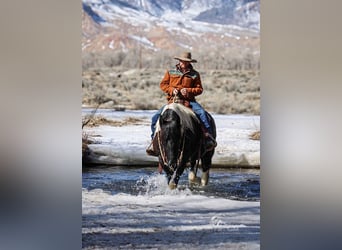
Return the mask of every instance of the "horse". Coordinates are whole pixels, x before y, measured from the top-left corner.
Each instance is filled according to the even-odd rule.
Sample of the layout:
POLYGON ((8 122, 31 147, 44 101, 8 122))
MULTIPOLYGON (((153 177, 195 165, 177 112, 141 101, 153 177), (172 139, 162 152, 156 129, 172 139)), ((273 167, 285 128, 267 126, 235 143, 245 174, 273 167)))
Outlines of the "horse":
MULTIPOLYGON (((169 188, 172 189, 177 188, 178 182, 186 167, 189 165, 190 169, 188 178, 190 183, 194 183, 197 179, 196 175, 200 160, 201 162, 202 173, 201 180, 201 185, 204 186, 208 184, 209 175, 209 171, 211 167, 214 150, 206 151, 204 147, 204 137, 201 123, 192 109, 181 104, 177 103, 172 103, 165 106, 160 116, 156 126, 155 139, 153 143, 159 158, 159 165, 166 174, 168 181, 169 188)), ((216 138, 216 126, 214 120, 210 114, 206 112, 214 132, 213 137, 216 138)))

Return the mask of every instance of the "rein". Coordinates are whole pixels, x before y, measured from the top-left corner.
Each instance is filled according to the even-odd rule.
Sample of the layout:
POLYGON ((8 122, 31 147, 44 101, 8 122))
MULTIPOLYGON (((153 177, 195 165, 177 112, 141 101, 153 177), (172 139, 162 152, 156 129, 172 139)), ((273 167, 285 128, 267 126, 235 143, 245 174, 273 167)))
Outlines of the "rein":
MULTIPOLYGON (((168 166, 167 162, 167 158, 166 153, 163 147, 162 148, 161 136, 161 132, 160 130, 157 134, 158 148, 159 146, 160 151, 160 155, 164 166, 168 166)), ((177 163, 176 167, 178 167, 181 163, 183 160, 185 144, 185 132, 182 127, 181 132, 182 130, 181 140, 182 138, 182 145, 181 149, 177 158, 177 163)), ((198 150, 197 156, 196 171, 196 175, 198 169, 201 156, 201 146, 198 150)), ((174 96, 173 101, 173 103, 179 103, 185 106, 187 106, 182 103, 183 100, 178 96, 174 96)), ((200 145, 202 144, 202 140, 203 140, 201 137, 200 141, 200 145)), ((174 171, 176 169, 170 169, 174 171)))
POLYGON ((184 134, 182 139, 183 141, 183 143, 182 148, 180 154, 178 158, 177 165, 178 167, 183 159, 183 155, 185 143, 184 134))
MULTIPOLYGON (((161 131, 157 134, 158 146, 160 151, 160 155, 162 159, 164 165, 167 166, 167 157, 164 148, 162 146, 161 140, 160 135, 161 137, 161 131)), ((183 159, 183 155, 185 146, 185 143, 184 134, 182 140, 183 141, 181 150, 178 157, 177 158, 177 165, 178 167, 183 159)))
POLYGON ((157 132, 158 145, 160 152, 161 157, 164 165, 167 165, 166 160, 167 162, 167 158, 164 150, 163 149, 162 145, 161 144, 161 140, 160 138, 161 130, 158 134, 157 132))
MULTIPOLYGON (((160 155, 162 159, 164 165, 167 166, 167 157, 165 152, 161 144, 161 140, 160 137, 161 132, 160 131, 157 135, 158 142, 158 146, 160 150, 160 155)), ((182 142, 183 140, 182 147, 180 153, 180 154, 177 159, 177 165, 178 167, 183 159, 183 155, 185 144, 185 140, 183 135, 183 139, 182 142)))

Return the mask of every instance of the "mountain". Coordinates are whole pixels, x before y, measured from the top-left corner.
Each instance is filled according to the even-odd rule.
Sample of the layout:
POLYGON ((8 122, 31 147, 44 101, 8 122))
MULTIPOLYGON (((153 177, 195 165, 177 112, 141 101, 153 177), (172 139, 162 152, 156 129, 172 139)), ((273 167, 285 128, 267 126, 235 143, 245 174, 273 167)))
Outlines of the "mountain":
POLYGON ((248 48, 254 51, 259 51, 260 0, 165 0, 161 1, 153 0, 82 0, 82 51, 87 52, 110 51, 127 51, 134 48, 138 48, 146 51, 155 52, 177 48, 186 49, 200 49, 237 48, 241 47, 248 48))

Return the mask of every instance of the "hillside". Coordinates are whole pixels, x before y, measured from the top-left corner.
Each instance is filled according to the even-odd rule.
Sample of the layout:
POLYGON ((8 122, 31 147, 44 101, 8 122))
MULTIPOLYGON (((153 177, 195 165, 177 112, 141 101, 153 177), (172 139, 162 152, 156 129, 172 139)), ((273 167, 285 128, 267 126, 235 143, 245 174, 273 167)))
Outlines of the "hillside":
MULTIPOLYGON (((115 67, 111 68, 92 69, 84 71, 82 84, 83 92, 83 107, 97 107, 100 102, 101 104, 100 108, 121 109, 140 109, 145 110, 158 109, 166 103, 165 94, 159 89, 159 84, 166 69, 131 69, 115 67)), ((245 70, 208 70, 206 71, 200 71, 204 90, 203 94, 197 97, 197 101, 205 108, 209 111, 220 114, 260 114, 260 96, 259 71, 245 70)))
POLYGON ((259 50, 258 45, 260 20, 259 1, 231 0, 190 0, 164 1, 160 4, 153 0, 122 0, 118 1, 102 0, 83 0, 82 35, 82 51, 87 52, 110 51, 127 51, 134 48, 138 48, 153 53, 163 50, 169 50, 177 48, 198 50, 202 48, 210 48, 215 49, 224 47, 229 48, 239 47, 248 48, 254 52, 259 50))
POLYGON ((260 114, 260 81, 259 77, 260 59, 260 39, 259 35, 260 15, 260 4, 258 0, 166 0, 160 4, 154 0, 82 0, 82 61, 83 75, 82 84, 83 96, 82 103, 84 107, 97 107, 100 102, 102 108, 125 109, 157 109, 165 103, 165 98, 159 87, 159 83, 166 69, 174 66, 176 62, 172 57, 184 51, 191 51, 193 55, 198 61, 194 66, 201 74, 204 89, 204 93, 198 97, 198 101, 211 112, 226 114, 234 114, 241 113, 260 114))

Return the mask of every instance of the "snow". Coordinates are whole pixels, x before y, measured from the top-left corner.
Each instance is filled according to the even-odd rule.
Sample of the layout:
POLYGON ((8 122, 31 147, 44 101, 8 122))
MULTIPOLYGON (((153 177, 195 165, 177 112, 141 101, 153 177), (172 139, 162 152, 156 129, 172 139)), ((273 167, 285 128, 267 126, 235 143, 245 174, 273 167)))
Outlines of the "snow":
MULTIPOLYGON (((121 20, 135 26, 142 26, 149 29, 157 25, 165 27, 168 30, 179 30, 179 22, 186 26, 179 31, 197 36, 201 33, 211 32, 214 33, 221 33, 226 31, 233 34, 237 31, 248 31, 249 29, 234 25, 225 25, 209 23, 197 21, 193 21, 192 18, 204 10, 210 8, 210 4, 207 6, 199 2, 194 2, 191 7, 185 9, 181 12, 170 9, 165 9, 159 14, 160 10, 154 9, 149 11, 154 13, 158 16, 154 16, 145 11, 139 11, 128 7, 117 5, 109 1, 91 0, 83 0, 83 2, 91 7, 93 11, 106 21, 100 25, 107 26, 111 26, 115 27, 115 20, 121 20)), ((250 21, 257 22, 259 19, 259 15, 249 16, 250 21)), ((149 9, 145 2, 143 5, 145 9, 149 9)), ((254 31, 258 34, 258 29, 254 31)))
POLYGON ((200 13, 209 9, 210 7, 211 6, 207 5, 201 1, 193 1, 191 5, 187 8, 183 10, 183 13, 190 17, 190 18, 194 18, 195 17, 200 13))
POLYGON ((111 40, 110 45, 109 43, 109 48, 114 49, 114 40, 111 40))
MULTIPOLYGON (((89 145, 90 153, 89 158, 94 163, 100 164, 147 165, 157 163, 157 158, 147 155, 145 151, 150 142, 151 129, 150 131, 151 118, 155 111, 122 111, 98 110, 97 114, 116 121, 122 121, 130 117, 139 118, 140 122, 137 124, 132 124, 124 126, 116 127, 105 125, 91 128, 87 127, 83 130, 94 143, 89 145)), ((228 167, 236 166, 245 167, 260 167, 260 140, 252 140, 249 138, 252 133, 260 130, 260 116, 248 115, 227 115, 211 114, 215 120, 217 129, 217 145, 213 159, 213 166, 228 167)), ((91 110, 83 109, 83 115, 91 113, 91 110)))
POLYGON ((130 35, 129 37, 139 42, 147 45, 151 47, 155 46, 154 45, 152 42, 145 37, 141 37, 133 35, 130 35))

